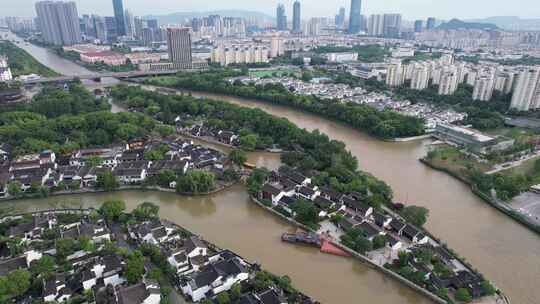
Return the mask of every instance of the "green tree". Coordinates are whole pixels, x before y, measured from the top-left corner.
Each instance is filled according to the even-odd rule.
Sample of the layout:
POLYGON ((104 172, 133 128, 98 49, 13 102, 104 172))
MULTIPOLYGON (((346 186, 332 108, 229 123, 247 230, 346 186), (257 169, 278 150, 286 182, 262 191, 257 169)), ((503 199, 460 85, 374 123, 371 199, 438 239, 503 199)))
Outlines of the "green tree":
POLYGON ((229 295, 227 291, 226 291, 219 293, 216 298, 218 303, 219 304, 226 304, 230 303, 230 299, 229 295))
POLYGON ((106 172, 101 172, 97 174, 97 180, 96 187, 100 189, 102 189, 106 191, 111 191, 116 189, 119 187, 119 183, 115 176, 114 176, 112 172, 108 171, 104 171, 106 172))
POLYGON ((313 203, 302 199, 299 199, 292 204, 291 209, 296 213, 295 219, 304 224, 311 226, 317 225, 318 221, 319 221, 318 212, 317 208, 315 207, 313 203))
POLYGON ((178 178, 177 187, 177 192, 182 193, 203 193, 208 192, 214 188, 214 184, 215 176, 211 172, 199 171, 190 171, 178 178))
POLYGON ((229 155, 229 157, 233 164, 234 164, 240 167, 244 165, 244 164, 247 160, 247 154, 245 151, 238 149, 234 149, 229 155))
POLYGON ((252 196, 256 196, 262 190, 262 186, 263 184, 266 180, 270 173, 266 168, 257 168, 252 171, 246 182, 248 191, 252 196))
POLYGON ((141 279, 145 272, 144 265, 144 256, 139 250, 135 250, 128 254, 126 259, 125 274, 127 280, 129 284, 135 284, 141 279))
POLYGON ((55 267, 55 262, 54 258, 48 255, 44 255, 38 260, 32 261, 32 262, 29 269, 32 275, 32 276, 36 277, 41 275, 45 275, 49 274, 53 272, 55 267))
POLYGON ((430 211, 426 208, 417 206, 407 206, 402 210, 401 214, 406 221, 418 227, 422 227, 427 221, 428 216, 430 211))
POLYGON ((385 247, 386 243, 386 239, 385 236, 381 235, 376 235, 378 236, 375 236, 372 242, 373 244, 373 249, 379 249, 385 247))
POLYGON ((149 202, 143 202, 143 203, 137 206, 132 212, 136 219, 140 221, 142 221, 157 217, 157 216, 159 212, 159 206, 153 203, 149 202))
POLYGON ((301 79, 302 79, 302 81, 306 82, 310 82, 313 78, 313 76, 311 72, 307 71, 303 71, 301 79))
POLYGON ((68 256, 74 253, 78 248, 78 244, 75 240, 65 238, 67 239, 57 239, 55 244, 56 254, 57 263, 60 263, 64 261, 67 257, 68 256))
POLYGON ((256 148, 258 140, 258 136, 254 134, 247 134, 249 135, 240 136, 239 140, 240 142, 240 146, 243 150, 250 151, 254 150, 256 148))
POLYGON ((22 192, 21 185, 18 181, 13 181, 9 183, 8 182, 7 190, 10 195, 16 197, 20 196, 22 192))
POLYGON ((460 302, 464 302, 467 303, 471 301, 472 299, 469 292, 466 288, 459 288, 455 293, 455 299, 460 302))
POLYGON ((106 221, 111 221, 117 219, 123 212, 126 209, 125 202, 120 200, 110 200, 103 203, 99 210, 102 215, 108 220, 106 221))
POLYGON ((163 170, 162 170, 157 174, 156 181, 157 184, 162 187, 169 187, 171 182, 176 181, 177 177, 176 173, 173 171, 169 169, 165 169, 163 170))
POLYGON ((485 294, 490 296, 495 294, 496 293, 496 289, 493 286, 489 281, 484 281, 481 283, 481 287, 483 291, 485 294))
POLYGON ((96 167, 102 164, 103 161, 101 157, 97 156, 90 156, 85 160, 85 164, 90 167, 96 167))
POLYGON ((13 271, 5 276, 0 277, 0 302, 6 302, 11 298, 20 296, 24 295, 29 288, 30 287, 32 275, 29 271, 21 269, 13 271))
POLYGON ((241 297, 242 291, 241 285, 240 283, 236 283, 232 285, 231 288, 230 293, 231 291, 231 296, 233 299, 237 299, 241 297))

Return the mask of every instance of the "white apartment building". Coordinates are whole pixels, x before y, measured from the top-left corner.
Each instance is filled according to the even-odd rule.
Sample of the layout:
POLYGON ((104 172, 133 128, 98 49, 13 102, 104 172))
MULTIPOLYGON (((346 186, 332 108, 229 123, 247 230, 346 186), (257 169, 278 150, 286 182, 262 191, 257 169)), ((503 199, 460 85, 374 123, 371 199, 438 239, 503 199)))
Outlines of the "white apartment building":
POLYGON ((8 60, 7 57, 0 56, 0 82, 4 82, 12 80, 12 74, 8 64, 8 60))
POLYGON ((472 98, 473 100, 488 101, 492 98, 493 91, 494 87, 494 80, 493 75, 484 75, 479 77, 476 81, 473 91, 472 98))
POLYGON ((454 93, 457 89, 458 85, 458 79, 456 71, 453 69, 444 69, 446 70, 442 72, 440 79, 438 93, 440 95, 450 95, 454 93))
POLYGON ((399 63, 390 64, 387 69, 386 84, 391 87, 396 87, 401 86, 404 82, 404 68, 400 61, 399 63))
POLYGON ((514 84, 515 78, 515 73, 508 71, 504 71, 506 72, 500 72, 495 76, 494 89, 504 94, 508 94, 512 92, 514 84))
POLYGON ((535 68, 530 67, 520 72, 517 78, 515 89, 513 94, 510 108, 521 111, 526 111, 540 108, 540 68, 537 67, 535 68))
POLYGON ((413 70, 411 81, 411 87, 409 88, 416 90, 423 90, 428 88, 429 82, 429 69, 426 65, 418 63, 414 65, 413 70))
POLYGON ((245 45, 219 46, 213 49, 211 53, 211 62, 215 63, 219 63, 220 65, 225 66, 232 64, 244 64, 261 63, 265 63, 269 62, 269 51, 267 47, 262 45, 249 45, 243 44, 245 45))

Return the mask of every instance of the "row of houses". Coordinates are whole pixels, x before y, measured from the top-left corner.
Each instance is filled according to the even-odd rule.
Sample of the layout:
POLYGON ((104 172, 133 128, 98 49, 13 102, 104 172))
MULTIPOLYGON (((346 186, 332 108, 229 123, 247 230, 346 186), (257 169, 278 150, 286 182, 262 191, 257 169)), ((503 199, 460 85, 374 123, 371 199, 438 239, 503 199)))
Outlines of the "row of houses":
MULTIPOLYGON (((63 267, 55 266, 55 273, 41 278, 43 287, 41 300, 44 302, 59 303, 65 302, 78 296, 92 295, 95 303, 125 304, 130 303, 143 304, 158 304, 161 300, 160 287, 158 283, 149 279, 144 275, 142 280, 136 284, 128 285, 125 276, 126 263, 123 256, 113 253, 106 253, 102 251, 104 244, 115 240, 115 236, 102 218, 83 214, 72 214, 68 216, 50 211, 49 213, 35 214, 29 219, 25 217, 10 218, 8 223, 3 222, 9 226, 5 236, 11 239, 18 238, 22 244, 27 244, 30 248, 18 257, 4 256, 0 260, 0 275, 4 275, 19 269, 27 269, 36 261, 47 255, 57 260, 57 250, 52 242, 50 248, 37 247, 32 249, 33 245, 47 240, 43 233, 47 231, 56 231, 58 239, 80 240, 83 238, 95 246, 96 251, 86 251, 82 249, 70 253, 66 258, 66 264, 70 265, 71 270, 63 271, 63 267)), ((145 264, 145 273, 149 273, 152 267, 150 264, 145 264)))
POLYGON ((347 193, 341 193, 326 187, 318 187, 312 184, 312 178, 308 177, 293 169, 287 168, 280 168, 279 172, 272 172, 265 183, 260 194, 261 198, 271 203, 274 208, 281 208, 294 216, 294 210, 290 207, 299 199, 310 202, 319 210, 319 216, 322 221, 334 215, 338 215, 336 235, 341 235, 353 229, 360 231, 365 238, 372 242, 377 237, 384 237, 385 247, 373 249, 374 256, 383 257, 382 263, 378 260, 373 262, 381 264, 397 262, 400 252, 410 252, 409 266, 415 271, 419 271, 425 274, 425 280, 430 283, 438 289, 449 289, 455 291, 460 288, 466 288, 474 299, 485 295, 482 285, 483 279, 473 270, 462 262, 435 240, 418 228, 406 222, 402 218, 383 209, 376 210, 365 202, 369 194, 365 194, 353 192, 347 193), (450 271, 443 277, 436 273, 433 264, 426 265, 426 263, 414 257, 417 251, 427 249, 432 253, 435 260, 445 265, 450 271))
POLYGON ((222 143, 233 146, 238 146, 240 143, 239 135, 231 131, 212 128, 204 124, 197 124, 186 130, 183 130, 196 137, 209 137, 213 138, 222 143))
MULTIPOLYGON (((244 259, 229 250, 221 250, 202 240, 198 236, 192 235, 180 237, 175 228, 158 220, 153 220, 130 226, 128 230, 130 237, 138 242, 152 244, 160 246, 162 253, 167 257, 167 261, 176 272, 177 282, 177 287, 188 300, 198 302, 204 299, 215 299, 220 293, 231 290, 234 285, 248 282, 253 276, 254 267, 244 259)), ((271 286, 261 292, 254 292, 245 294, 239 299, 239 303, 276 304, 287 303, 281 290, 275 286, 271 286)))
POLYGON ((81 149, 70 154, 57 156, 52 150, 46 150, 39 153, 20 156, 13 160, 9 160, 9 155, 2 154, 4 161, 0 168, 0 196, 6 196, 7 186, 10 182, 17 182, 24 193, 33 187, 59 187, 63 182, 64 186, 85 187, 95 187, 99 173, 112 172, 119 182, 126 185, 139 184, 150 178, 154 177, 164 170, 171 170, 178 175, 184 174, 191 169, 206 169, 222 171, 226 158, 224 154, 216 150, 193 144, 193 142, 180 139, 164 139, 151 141, 141 140, 132 141, 127 144, 101 148, 81 149), (162 159, 150 161, 146 153, 154 149, 165 151, 162 159))

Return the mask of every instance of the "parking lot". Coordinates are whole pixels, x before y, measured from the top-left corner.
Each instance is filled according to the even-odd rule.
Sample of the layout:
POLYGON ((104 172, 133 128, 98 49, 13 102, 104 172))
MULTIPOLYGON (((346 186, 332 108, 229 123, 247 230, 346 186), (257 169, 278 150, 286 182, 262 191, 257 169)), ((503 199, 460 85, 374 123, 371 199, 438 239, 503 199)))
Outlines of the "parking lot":
POLYGON ((519 212, 540 224, 540 194, 530 192, 526 192, 517 197, 512 200, 511 206, 519 212))

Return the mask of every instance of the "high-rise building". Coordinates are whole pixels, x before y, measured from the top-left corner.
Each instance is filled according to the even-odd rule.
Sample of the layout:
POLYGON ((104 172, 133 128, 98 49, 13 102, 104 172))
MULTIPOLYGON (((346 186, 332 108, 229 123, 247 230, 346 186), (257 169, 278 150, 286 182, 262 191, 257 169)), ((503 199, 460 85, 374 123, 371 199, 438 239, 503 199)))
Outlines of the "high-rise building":
POLYGON ((429 80, 429 70, 427 66, 426 65, 417 63, 418 64, 415 64, 413 68, 411 82, 411 87, 409 88, 416 90, 423 90, 428 88, 429 80))
POLYGON ((8 64, 8 58, 0 55, 0 82, 6 82, 12 80, 12 74, 8 64))
POLYGON ((81 29, 83 34, 87 36, 96 37, 95 28, 94 30, 93 22, 90 16, 86 14, 84 15, 83 16, 81 22, 81 29))
POLYGON ((404 82, 404 68, 400 61, 397 62, 389 65, 387 69, 386 84, 391 87, 396 87, 401 86, 404 82))
POLYGON ((436 23, 436 19, 433 17, 431 17, 427 19, 426 28, 427 30, 431 30, 431 29, 435 28, 436 23))
POLYGON ((540 108, 540 69, 531 67, 519 73, 513 95, 510 108, 520 111, 526 111, 540 108))
POLYGON ((126 29, 126 25, 125 21, 123 4, 122 0, 112 0, 113 3, 114 15, 116 22, 116 30, 117 36, 125 36, 127 31, 126 29))
POLYGON ((458 85, 458 79, 457 72, 450 68, 448 69, 444 69, 442 72, 439 83, 439 87, 438 94, 441 95, 450 95, 454 94, 457 89, 458 85))
POLYGON ((343 29, 345 26, 345 8, 343 7, 342 6, 339 10, 338 14, 336 15, 335 24, 337 28, 343 29))
POLYGON ((283 31, 287 30, 287 18, 285 14, 285 6, 282 4, 278 4, 276 11, 276 29, 279 31, 283 31))
POLYGON ((495 76, 495 81, 494 90, 496 90, 503 94, 508 94, 512 91, 515 78, 515 74, 512 72, 508 71, 504 71, 499 73, 495 76))
POLYGON ((106 42, 116 42, 119 35, 118 35, 116 18, 111 16, 106 16, 105 18, 104 16, 106 34, 107 38, 106 42))
POLYGON ((294 2, 293 9, 293 19, 292 32, 295 33, 301 33, 301 5, 299 1, 298 0, 294 2))
POLYGON ((494 79, 492 74, 487 74, 489 75, 483 75, 479 77, 476 81, 473 91, 472 98, 473 100, 488 101, 492 98, 494 86, 494 79))
POLYGON ((270 57, 273 58, 283 55, 284 51, 284 42, 282 38, 278 35, 273 35, 271 39, 270 48, 270 57))
POLYGON ((356 34, 356 33, 360 32, 361 22, 361 0, 351 0, 351 6, 349 22, 349 33, 356 34))
POLYGON ((414 24, 414 31, 415 33, 419 33, 422 32, 423 28, 423 20, 416 20, 414 24))
POLYGON ((81 35, 79 19, 75 2, 63 2, 41 1, 36 3, 35 7, 39 22, 39 26, 42 33, 43 39, 46 43, 57 45, 70 45, 82 42, 81 41, 81 35))
POLYGON ((167 39, 169 56, 169 60, 175 63, 187 64, 191 64, 192 62, 191 37, 189 28, 167 28, 167 39))
POLYGON ((384 33, 384 16, 382 15, 370 15, 368 22, 368 35, 373 36, 382 36, 384 33))
POLYGON ((384 23, 383 35, 387 37, 397 37, 400 35, 402 18, 401 14, 384 14, 384 19, 383 23, 384 23))
POLYGON ((126 35, 130 37, 134 37, 136 36, 135 31, 135 20, 133 14, 128 10, 126 10, 125 13, 125 19, 126 35))
POLYGON ((107 34, 105 21, 103 17, 96 15, 92 15, 92 19, 93 23, 96 34, 96 36, 94 36, 102 42, 106 42, 107 40, 107 34))
POLYGON ((143 28, 147 26, 146 22, 143 21, 142 18, 138 17, 135 17, 134 20, 134 25, 135 37, 138 37, 136 38, 141 39, 142 35, 142 32, 143 28))
POLYGON ((158 29, 159 27, 159 25, 157 19, 148 19, 147 21, 146 19, 147 27, 153 29, 158 29))

